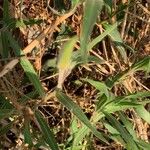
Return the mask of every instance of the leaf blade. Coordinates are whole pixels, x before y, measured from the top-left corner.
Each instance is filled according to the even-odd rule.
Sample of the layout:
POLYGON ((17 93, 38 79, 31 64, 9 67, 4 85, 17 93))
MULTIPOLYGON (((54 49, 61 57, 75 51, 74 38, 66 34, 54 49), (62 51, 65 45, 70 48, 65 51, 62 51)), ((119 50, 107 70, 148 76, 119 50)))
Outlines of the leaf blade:
POLYGON ((90 129, 95 136, 96 136, 102 141, 106 143, 107 143, 107 141, 100 132, 98 132, 94 126, 92 126, 88 119, 78 105, 76 104, 68 97, 59 90, 56 91, 56 96, 59 101, 69 110, 75 115, 76 115, 77 118, 90 129))
POLYGON ((87 46, 89 41, 89 37, 92 31, 94 24, 96 21, 96 19, 103 6, 103 0, 86 0, 85 2, 84 13, 82 25, 82 28, 80 36, 80 42, 81 48, 80 50, 82 59, 85 64, 87 61, 87 55, 88 51, 87 46))
MULTIPOLYGON (((34 86, 35 88, 38 92, 41 97, 44 97, 45 93, 43 88, 38 77, 38 76, 29 60, 25 57, 21 57, 20 59, 20 63, 26 74, 31 82, 34 86)), ((18 44, 13 38, 10 32, 7 32, 7 34, 10 45, 14 51, 15 55, 18 56, 24 55, 23 52, 18 44)))
POLYGON ((52 150, 59 150, 57 143, 54 136, 52 132, 48 126, 46 122, 43 118, 39 111, 36 111, 35 114, 37 120, 40 125, 41 129, 43 133, 43 135, 47 144, 49 145, 52 150))

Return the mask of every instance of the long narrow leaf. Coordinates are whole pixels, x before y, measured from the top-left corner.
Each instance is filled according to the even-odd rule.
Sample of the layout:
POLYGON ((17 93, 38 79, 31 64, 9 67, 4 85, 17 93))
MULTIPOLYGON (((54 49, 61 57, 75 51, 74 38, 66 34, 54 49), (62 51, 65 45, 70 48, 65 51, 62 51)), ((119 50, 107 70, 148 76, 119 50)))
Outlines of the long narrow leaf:
POLYGON ((30 147, 33 145, 32 140, 31 134, 30 131, 30 122, 25 122, 24 135, 24 139, 25 143, 29 144, 29 148, 30 147))
POLYGON ((53 133, 48 126, 48 125, 42 116, 37 110, 35 113, 35 115, 40 126, 45 140, 48 145, 49 145, 52 150, 59 150, 57 143, 53 134, 53 133))
MULTIPOLYGON (((44 90, 37 75, 37 74, 34 69, 32 65, 29 60, 25 57, 21 57, 23 58, 20 58, 20 63, 29 79, 33 84, 35 88, 38 92, 41 97, 43 97, 45 95, 44 90)), ((10 45, 14 51, 14 52, 16 55, 17 56, 23 55, 23 52, 16 41, 13 38, 10 32, 7 32, 8 38, 10 45)))
MULTIPOLYGON (((117 29, 116 27, 114 30, 109 33, 109 35, 114 43, 114 44, 117 48, 125 62, 127 61, 127 55, 124 47, 123 40, 122 41, 121 36, 118 30, 117 29)), ((111 27, 110 25, 106 24, 104 25, 107 30, 110 26, 111 27)))
POLYGON ((138 146, 142 148, 142 150, 150 150, 150 143, 148 143, 144 141, 140 140, 139 142, 136 142, 140 145, 138 146))
POLYGON ((98 15, 102 8, 103 4, 103 0, 86 0, 85 3, 84 11, 83 20, 81 33, 80 38, 81 52, 81 56, 84 63, 88 62, 87 61, 87 55, 88 51, 87 46, 89 42, 89 38, 93 28, 94 24, 96 21, 98 15))
POLYGON ((111 137, 114 141, 119 142, 124 146, 125 146, 125 144, 124 139, 123 139, 118 131, 108 123, 104 123, 104 125, 106 128, 111 134, 110 139, 111 137))
POLYGON ((141 149, 149 150, 150 148, 150 147, 149 143, 145 143, 147 142, 141 140, 137 138, 136 132, 133 130, 133 126, 129 120, 127 118, 124 113, 120 111, 121 112, 118 112, 119 117, 123 123, 130 134, 130 136, 131 134, 133 138, 136 143, 141 147, 143 148, 141 149))
POLYGON ((124 127, 123 129, 123 126, 118 122, 120 121, 116 121, 118 120, 110 114, 106 113, 104 113, 107 119, 109 120, 113 127, 115 127, 120 134, 126 142, 128 148, 126 149, 132 150, 130 149, 138 150, 139 150, 139 149, 134 141, 132 137, 127 131, 124 127))
POLYGON ((148 57, 145 57, 141 60, 137 62, 131 66, 132 70, 134 70, 134 72, 137 71, 144 70, 142 71, 150 72, 150 56, 146 56, 148 57))
POLYGON ((108 105, 105 106, 104 110, 109 113, 112 113, 117 111, 124 110, 131 108, 136 108, 140 106, 140 104, 132 102, 127 102, 129 101, 125 102, 127 101, 123 102, 125 101, 121 102, 119 102, 117 103, 113 102, 108 104, 108 105))
POLYGON ((150 113, 144 108, 145 107, 141 105, 135 108, 135 109, 138 115, 139 116, 143 119, 150 124, 150 113))
MULTIPOLYGON (((104 105, 106 106, 102 109, 105 111, 109 113, 113 113, 117 111, 119 111, 123 109, 126 109, 135 107, 135 108, 140 106, 139 104, 131 102, 121 102, 117 104, 114 103, 116 102, 111 102, 113 103, 109 103, 109 105, 104 105)), ((88 129, 86 125, 83 125, 83 127, 79 129, 79 130, 76 134, 73 144, 73 146, 75 146, 79 144, 79 141, 82 141, 84 137, 88 134, 89 134, 90 130, 88 129)), ((91 119, 93 123, 94 124, 100 120, 100 119, 104 117, 104 113, 103 115, 101 108, 100 110, 97 110, 94 115, 93 115, 91 119)))
POLYGON ((103 93, 107 96, 108 99, 109 97, 109 93, 108 88, 105 83, 99 82, 101 81, 96 81, 89 79, 83 79, 83 80, 88 82, 98 90, 103 93))
POLYGON ((133 129, 133 125, 131 123, 127 118, 124 113, 120 111, 121 112, 118 112, 119 117, 123 123, 130 134, 131 134, 135 141, 137 141, 138 140, 136 134, 136 133, 133 129))
POLYGON ((59 74, 58 83, 57 87, 61 89, 62 87, 62 85, 65 79, 70 73, 72 69, 76 64, 73 62, 72 57, 73 47, 74 49, 75 43, 76 43, 78 38, 76 37, 78 36, 76 36, 72 38, 64 44, 63 48, 60 53, 57 66, 59 70, 59 74))
POLYGON ((96 136, 101 140, 106 143, 107 143, 107 141, 100 132, 98 132, 94 126, 92 126, 90 122, 83 112, 80 107, 76 104, 68 97, 63 93, 61 91, 57 90, 56 95, 56 96, 61 103, 65 106, 66 106, 67 109, 71 111, 75 116, 76 114, 76 117, 90 129, 95 136, 96 136))
POLYGON ((3 58, 7 58, 8 57, 9 49, 8 41, 6 32, 5 31, 1 31, 0 36, 0 54, 1 54, 3 58))
POLYGON ((88 50, 92 49, 93 47, 101 41, 115 29, 116 29, 116 28, 118 24, 118 22, 114 23, 116 24, 110 25, 110 27, 105 30, 105 31, 94 39, 88 44, 88 50))
POLYGON ((10 18, 9 5, 9 4, 8 0, 4 0, 3 7, 3 18, 4 22, 7 22, 10 18))

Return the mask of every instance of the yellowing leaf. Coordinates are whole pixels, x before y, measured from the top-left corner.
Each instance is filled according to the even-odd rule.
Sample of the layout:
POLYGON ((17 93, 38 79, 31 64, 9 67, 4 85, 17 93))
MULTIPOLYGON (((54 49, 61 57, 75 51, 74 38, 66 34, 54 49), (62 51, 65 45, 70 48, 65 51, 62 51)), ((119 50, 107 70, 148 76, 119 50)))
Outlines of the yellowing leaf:
POLYGON ((88 51, 87 47, 88 49, 89 38, 92 31, 94 25, 96 21, 97 17, 103 6, 103 0, 86 0, 85 3, 84 11, 83 20, 81 33, 80 37, 81 53, 82 59, 85 64, 87 61, 87 57, 88 59, 87 55, 88 51))
POLYGON ((74 63, 72 59, 72 54, 74 46, 78 38, 76 37, 78 36, 76 36, 72 38, 64 44, 63 48, 59 56, 58 62, 57 66, 59 70, 58 84, 57 87, 61 89, 62 89, 62 85, 66 77, 70 74, 72 69, 75 65, 75 61, 74 63))
POLYGON ((63 48, 60 53, 58 60, 58 64, 57 65, 58 69, 62 69, 70 67, 72 60, 71 61, 72 53, 73 49, 76 42, 78 38, 76 37, 78 36, 76 36, 72 38, 64 44, 63 48))

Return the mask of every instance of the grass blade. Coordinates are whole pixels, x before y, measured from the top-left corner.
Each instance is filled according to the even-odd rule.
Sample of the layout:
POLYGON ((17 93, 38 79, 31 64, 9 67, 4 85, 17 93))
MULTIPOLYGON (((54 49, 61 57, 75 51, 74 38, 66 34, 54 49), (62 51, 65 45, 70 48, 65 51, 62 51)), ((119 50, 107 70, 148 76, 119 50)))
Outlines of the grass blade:
POLYGON ((78 37, 76 36, 70 39, 70 40, 65 43, 59 55, 57 67, 59 68, 57 69, 62 69, 70 67, 72 60, 72 55, 73 49, 75 45, 76 41, 77 43, 78 37))
POLYGON ((61 89, 62 89, 62 85, 65 79, 70 73, 75 64, 72 61, 72 55, 73 49, 78 38, 76 37, 78 36, 76 36, 72 38, 64 44, 63 48, 60 53, 57 66, 59 70, 59 74, 58 83, 57 87, 61 89))
POLYGON ((8 35, 4 32, 6 31, 1 31, 0 34, 0 53, 3 59, 4 58, 8 58, 9 46, 7 36, 8 35))
POLYGON ((123 123, 130 134, 130 136, 131 134, 134 140, 142 149, 149 150, 150 148, 150 147, 149 143, 146 143, 146 142, 139 139, 138 139, 136 135, 137 135, 135 131, 133 130, 133 126, 129 120, 128 120, 123 112, 118 112, 119 117, 123 123))
POLYGON ((117 111, 124 110, 131 108, 135 108, 140 106, 140 104, 132 102, 127 101, 123 102, 125 101, 121 102, 116 102, 118 103, 114 102, 110 103, 109 104, 105 106, 104 110, 109 113, 112 113, 117 111))
POLYGON ((10 19, 9 8, 9 4, 8 0, 4 0, 3 7, 3 21, 6 22, 10 19))
POLYGON ((118 131, 108 123, 106 122, 105 121, 104 125, 106 128, 111 134, 110 139, 111 137, 114 141, 119 142, 120 142, 124 147, 125 145, 124 139, 123 139, 118 131))
POLYGON ((32 139, 30 131, 30 122, 29 121, 27 122, 26 120, 24 130, 24 139, 25 143, 29 144, 29 147, 32 147, 33 146, 32 139))
POLYGON ((102 34, 98 36, 92 41, 88 44, 88 50, 92 49, 93 47, 101 41, 115 29, 116 29, 116 28, 118 24, 118 22, 115 23, 115 24, 108 26, 110 27, 106 29, 102 34))
MULTIPOLYGON (((35 88, 38 92, 41 97, 43 97, 45 95, 44 90, 37 75, 37 74, 34 69, 32 65, 29 60, 25 57, 21 57, 20 59, 20 63, 26 74, 31 82, 34 86, 35 88)), ((14 51, 14 52, 16 55, 17 56, 23 55, 23 53, 17 42, 14 40, 11 34, 12 33, 7 32, 8 38, 10 45, 14 51)))
POLYGON ((59 150, 57 143, 54 136, 52 132, 48 126, 48 125, 41 114, 37 111, 36 110, 35 115, 37 120, 41 128, 44 138, 46 142, 50 147, 52 150, 59 150))
POLYGON ((144 141, 141 140, 137 142, 142 149, 143 150, 150 150, 150 143, 148 143, 144 141))
POLYGON ((124 98, 122 99, 134 99, 141 98, 145 98, 150 96, 150 91, 142 91, 144 92, 139 92, 128 94, 130 95, 123 96, 124 98))
POLYGON ((137 111, 138 116, 139 116, 143 119, 150 124, 150 113, 144 108, 145 107, 141 105, 135 108, 136 113, 137 111))
MULTIPOLYGON (((133 108, 135 108, 133 107, 137 108, 142 105, 139 105, 141 104, 135 102, 135 103, 131 101, 132 102, 128 101, 123 102, 121 97, 120 99, 120 103, 118 100, 116 103, 114 99, 110 104, 110 102, 106 105, 105 106, 103 109, 103 111, 110 113, 114 113, 114 112, 122 110, 121 111, 124 109, 133 108)), ((90 131, 84 124, 83 127, 80 129, 79 130, 76 134, 73 144, 75 146, 79 144, 79 141, 82 141, 84 137, 88 134, 89 134, 90 131)), ((102 112, 101 108, 97 110, 91 119, 91 121, 92 119, 94 124, 99 121, 103 116, 104 118, 104 114, 102 112)), ((148 95, 147 91, 145 94, 145 91, 143 95, 142 92, 139 94, 143 96, 145 95, 146 96, 148 95)), ((133 97, 137 95, 133 94, 133 97)))
POLYGON ((120 119, 123 123, 128 131, 133 137, 136 142, 138 140, 135 132, 133 129, 133 125, 131 123, 127 118, 124 113, 120 111, 121 112, 118 112, 119 117, 120 119))
POLYGON ((85 2, 84 13, 82 27, 80 38, 81 52, 81 56, 84 63, 88 62, 87 61, 87 55, 88 51, 87 46, 89 42, 90 32, 91 34, 94 25, 96 21, 98 15, 102 8, 103 4, 103 0, 86 0, 85 2))
POLYGON ((134 72, 137 71, 141 71, 142 70, 147 72, 148 74, 150 71, 150 56, 148 56, 144 58, 131 66, 131 67, 134 72))
POLYGON ((139 149, 134 141, 132 136, 128 133, 126 129, 124 128, 123 127, 120 123, 120 122, 116 120, 117 119, 110 114, 106 113, 104 113, 106 117, 115 129, 117 129, 117 130, 126 142, 128 148, 126 149, 132 150, 130 149, 138 150, 139 150, 139 149))
POLYGON ((56 95, 56 96, 61 103, 77 117, 77 118, 91 130, 94 135, 104 142, 107 143, 107 141, 100 132, 98 132, 94 126, 92 126, 90 122, 81 109, 78 105, 74 103, 71 99, 61 92, 62 91, 57 90, 56 95))
POLYGON ((96 81, 89 79, 83 79, 83 80, 88 82, 98 90, 103 93, 107 96, 108 99, 109 97, 109 93, 108 88, 105 83, 99 82, 100 81, 96 81))
MULTIPOLYGON (((110 32, 109 35, 113 41, 115 46, 116 46, 120 53, 125 62, 127 61, 127 55, 125 49, 123 45, 124 45, 123 42, 123 41, 119 32, 116 27, 115 29, 110 32)), ((104 24, 104 26, 107 30, 108 29, 111 27, 109 24, 104 24)))

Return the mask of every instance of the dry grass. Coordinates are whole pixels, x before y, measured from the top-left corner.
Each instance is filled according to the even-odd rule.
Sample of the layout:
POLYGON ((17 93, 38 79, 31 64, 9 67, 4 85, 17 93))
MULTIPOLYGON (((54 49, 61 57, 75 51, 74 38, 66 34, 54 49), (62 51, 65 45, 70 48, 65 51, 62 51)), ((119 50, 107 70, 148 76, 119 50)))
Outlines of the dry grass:
MULTIPOLYGON (((66 94, 74 100, 82 109, 88 118, 92 116, 96 106, 95 107, 96 96, 98 91, 89 84, 80 81, 81 78, 87 78, 100 81, 106 81, 106 79, 128 69, 134 62, 146 56, 150 55, 150 3, 143 1, 135 1, 130 4, 133 5, 123 10, 125 11, 120 10, 120 15, 125 12, 123 20, 119 28, 120 33, 123 40, 127 45, 132 47, 136 52, 132 52, 127 48, 127 62, 123 61, 114 44, 109 38, 107 38, 98 44, 90 51, 91 55, 96 56, 101 59, 105 60, 103 65, 92 62, 86 65, 82 65, 75 67, 64 83, 63 88, 66 94)), ((43 67, 48 59, 57 57, 60 50, 60 46, 66 41, 70 35, 79 35, 81 31, 81 22, 83 14, 83 7, 81 4, 77 9, 63 15, 57 15, 55 11, 50 10, 46 5, 44 0, 38 2, 38 0, 24 0, 24 5, 20 5, 20 1, 15 0, 9 2, 11 10, 10 13, 13 17, 20 19, 39 19, 41 23, 37 23, 33 25, 21 26, 12 32, 17 41, 18 40, 26 58, 32 63, 39 76, 46 93, 52 93, 57 83, 58 74, 55 68, 43 70, 43 67), (66 30, 66 35, 61 34, 66 30)), ((38 107, 40 111, 47 121, 50 127, 55 129, 57 142, 61 144, 65 142, 69 136, 70 130, 70 126, 73 115, 53 97, 53 96, 45 101, 41 98, 37 98, 37 102, 32 101, 21 104, 17 100, 34 89, 32 85, 29 81, 20 82, 23 80, 24 73, 19 64, 15 68, 4 77, 0 79, 0 94, 8 98, 15 107, 21 113, 20 111, 25 104, 31 108, 38 107)), ((129 74, 122 82, 115 85, 112 90, 115 96, 120 96, 144 90, 150 91, 149 77, 146 78, 144 73, 140 71, 135 74, 129 74)), ((132 109, 125 113, 130 119, 134 125, 138 137, 144 141, 148 142, 150 138, 150 128, 149 124, 142 120, 133 109, 132 109)), ((0 145, 7 147, 6 149, 25 149, 21 134, 9 137, 5 135, 4 137, 0 136, 2 138, 0 145), (17 139, 16 142, 12 140, 17 139)), ((109 145, 102 144, 95 136, 91 144, 87 149, 92 149, 91 145, 92 145, 93 149, 102 150, 119 150, 123 149, 123 146, 111 140, 109 145)), ((14 126, 10 132, 14 133, 13 129, 18 132, 23 128, 24 118, 16 115, 14 118, 14 126)), ((104 31, 104 29, 100 23, 96 23, 92 33, 92 38, 96 37, 104 31)), ((111 18, 108 17, 108 13, 103 10, 101 17, 100 15, 101 20, 108 20, 112 23, 117 21, 119 16, 115 15, 111 18)), ((128 3, 128 0, 123 1, 119 0, 120 1, 114 1, 114 10, 118 11, 118 7, 120 3, 128 3)), ((97 127, 101 132, 101 130, 106 133, 108 131, 101 124, 97 127)), ((57 8, 56 7, 53 1, 49 1, 51 7, 57 8)), ((0 61, 1 67, 9 61, 0 61)), ((88 145, 88 139, 84 139, 83 145, 88 145)), ((69 3, 65 3, 65 7, 69 9, 69 3)), ((10 61, 14 55, 10 53, 9 57, 10 61)), ((145 106, 149 112, 149 103, 145 106)), ((77 44, 75 49, 79 49, 80 44, 77 44)), ((37 126, 33 119, 33 123, 36 129, 37 126)), ((2 5, 0 11, 3 11, 2 5)), ((79 122, 77 126, 81 126, 79 122)), ((1 31, 6 29, 0 29, 1 31)))

